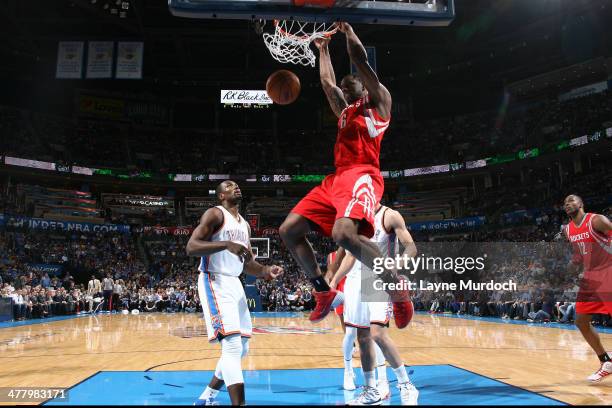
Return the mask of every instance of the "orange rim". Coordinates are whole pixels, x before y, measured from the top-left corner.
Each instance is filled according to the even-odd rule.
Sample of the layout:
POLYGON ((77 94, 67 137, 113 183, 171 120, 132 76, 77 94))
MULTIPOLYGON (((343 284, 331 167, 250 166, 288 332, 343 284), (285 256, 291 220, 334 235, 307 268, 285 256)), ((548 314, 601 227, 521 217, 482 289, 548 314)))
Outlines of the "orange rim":
MULTIPOLYGON (((311 37, 306 35, 300 36, 293 34, 290 33, 285 30, 281 27, 279 26, 280 22, 281 21, 275 19, 274 22, 275 27, 278 28, 279 32, 283 35, 290 38, 293 38, 301 40, 305 40, 311 37)), ((328 38, 330 37, 338 31, 337 23, 334 22, 333 25, 334 29, 329 31, 325 31, 320 33, 323 37, 328 38)), ((315 24, 317 23, 312 23, 315 24)))

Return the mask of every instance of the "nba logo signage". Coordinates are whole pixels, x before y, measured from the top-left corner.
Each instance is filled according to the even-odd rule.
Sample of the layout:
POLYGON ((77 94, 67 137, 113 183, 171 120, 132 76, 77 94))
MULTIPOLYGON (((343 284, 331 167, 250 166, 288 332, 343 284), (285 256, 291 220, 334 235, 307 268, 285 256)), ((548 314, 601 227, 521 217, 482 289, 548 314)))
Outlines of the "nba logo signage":
MULTIPOLYGON (((365 46, 364 48, 366 49, 367 57, 368 62, 374 72, 377 72, 377 70, 376 47, 372 46, 365 46)), ((355 75, 358 74, 357 67, 356 69, 355 65, 351 63, 351 74, 355 75)))

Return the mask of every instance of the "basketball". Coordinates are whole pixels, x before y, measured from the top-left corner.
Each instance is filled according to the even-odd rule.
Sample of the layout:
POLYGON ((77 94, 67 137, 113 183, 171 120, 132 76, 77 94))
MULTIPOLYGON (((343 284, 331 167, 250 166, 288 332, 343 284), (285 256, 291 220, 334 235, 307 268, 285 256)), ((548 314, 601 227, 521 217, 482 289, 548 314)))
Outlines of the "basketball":
POLYGON ((280 105, 286 105, 295 101, 299 95, 301 89, 300 80, 294 73, 288 70, 278 70, 268 77, 266 85, 266 90, 269 97, 276 103, 280 105))

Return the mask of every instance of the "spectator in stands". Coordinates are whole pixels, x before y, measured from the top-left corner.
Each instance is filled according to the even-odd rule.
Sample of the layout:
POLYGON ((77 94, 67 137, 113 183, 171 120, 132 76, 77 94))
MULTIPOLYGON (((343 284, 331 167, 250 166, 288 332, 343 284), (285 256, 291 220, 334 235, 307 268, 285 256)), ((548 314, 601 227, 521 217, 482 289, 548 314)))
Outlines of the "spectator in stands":
POLYGON ((104 310, 111 312, 112 304, 112 297, 114 286, 114 282, 110 272, 108 272, 102 283, 102 287, 104 299, 104 310))
POLYGON ((20 320, 24 320, 26 315, 26 306, 25 301, 23 295, 23 290, 19 289, 9 295, 13 300, 14 319, 19 321, 20 320))
POLYGON ((123 281, 120 279, 114 282, 113 288, 112 301, 113 309, 117 311, 121 310, 121 306, 120 299, 122 297, 123 289, 123 281))
POLYGON ((45 273, 43 277, 40 282, 42 287, 46 289, 50 287, 51 281, 49 277, 48 273, 45 273))

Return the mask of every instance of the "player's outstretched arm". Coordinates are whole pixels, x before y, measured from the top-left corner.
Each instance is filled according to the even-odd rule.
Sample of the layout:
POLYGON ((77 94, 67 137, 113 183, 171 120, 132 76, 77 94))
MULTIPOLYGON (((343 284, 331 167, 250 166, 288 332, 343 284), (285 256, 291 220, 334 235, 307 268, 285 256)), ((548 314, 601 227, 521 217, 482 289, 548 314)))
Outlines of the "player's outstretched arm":
POLYGON ((244 259, 249 255, 248 249, 242 245, 229 241, 209 241, 214 231, 223 224, 223 213, 217 208, 209 208, 202 216, 199 224, 193 232, 186 246, 186 252, 188 256, 193 256, 197 257, 206 256, 220 251, 227 250, 244 259))
POLYGON ((345 249, 341 247, 339 247, 336 253, 336 255, 334 261, 330 264, 329 264, 327 269, 331 276, 333 279, 333 277, 339 268, 341 264, 347 253, 345 249))
POLYGON ((347 275, 352 268, 356 261, 356 259, 350 252, 346 252, 346 253, 338 269, 331 280, 329 286, 335 289, 340 281, 347 275))
POLYGON ((363 45, 351 26, 347 23, 338 23, 338 30, 342 32, 346 35, 347 43, 347 48, 351 62, 354 64, 365 87, 368 92, 371 103, 375 106, 379 114, 386 119, 390 118, 392 100, 389 91, 380 82, 376 74, 367 61, 367 53, 363 45))
POLYGON ((401 244, 405 249, 402 255, 409 257, 415 257, 417 254, 417 248, 401 214, 395 210, 390 209, 384 214, 383 225, 387 231, 393 231, 401 244))
POLYGON ((322 87, 332 110, 337 117, 340 117, 342 112, 348 105, 341 90, 337 85, 334 70, 332 64, 328 46, 330 39, 328 38, 319 38, 314 40, 315 45, 319 50, 319 64, 320 76, 322 87))

